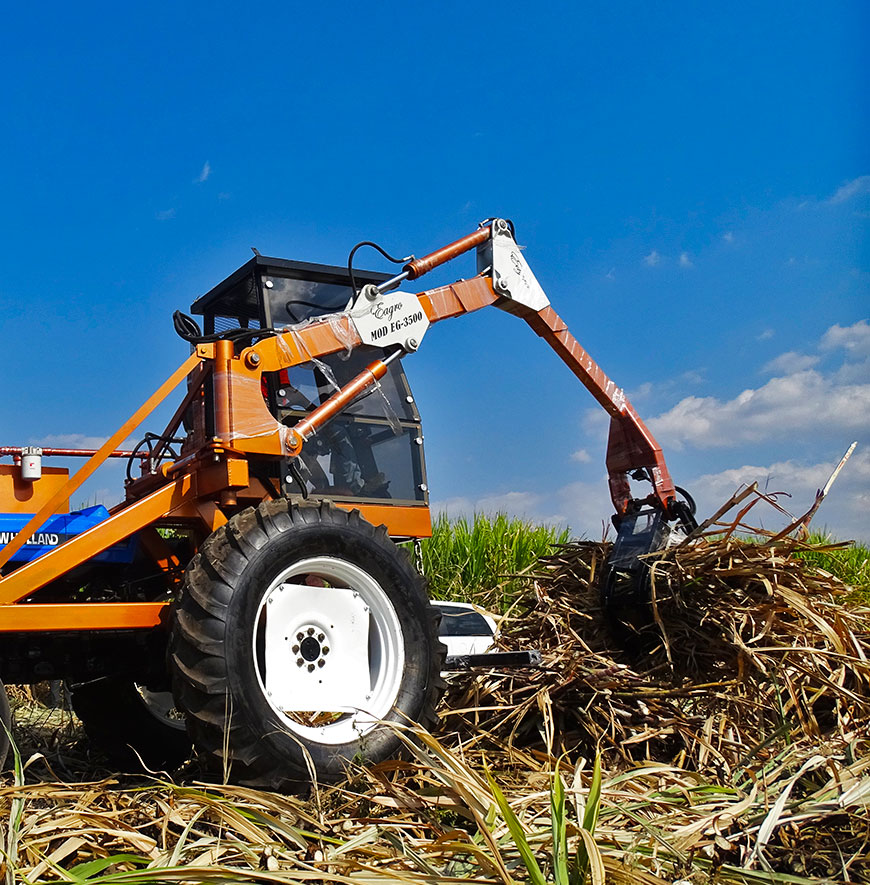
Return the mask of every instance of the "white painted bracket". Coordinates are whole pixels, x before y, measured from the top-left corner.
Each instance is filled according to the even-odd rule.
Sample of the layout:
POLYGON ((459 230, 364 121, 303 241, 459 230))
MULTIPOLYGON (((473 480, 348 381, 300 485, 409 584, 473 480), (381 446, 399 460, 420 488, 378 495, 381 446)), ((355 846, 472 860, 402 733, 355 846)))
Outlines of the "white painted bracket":
POLYGON ((417 349, 430 324, 429 320, 418 297, 412 293, 396 290, 381 294, 376 294, 374 298, 368 298, 369 287, 364 287, 350 312, 351 317, 363 343, 383 348, 397 344, 409 352, 417 349))
POLYGON ((356 712, 364 708, 371 693, 369 659, 369 608, 357 593, 349 589, 283 583, 274 588, 264 603, 266 617, 265 636, 265 688, 272 704, 285 712, 356 712))
POLYGON ((488 272, 491 267, 494 293, 537 312, 550 304, 548 298, 531 270, 513 236, 509 223, 502 219, 493 219, 492 224, 492 237, 478 248, 477 259, 478 273, 488 272))

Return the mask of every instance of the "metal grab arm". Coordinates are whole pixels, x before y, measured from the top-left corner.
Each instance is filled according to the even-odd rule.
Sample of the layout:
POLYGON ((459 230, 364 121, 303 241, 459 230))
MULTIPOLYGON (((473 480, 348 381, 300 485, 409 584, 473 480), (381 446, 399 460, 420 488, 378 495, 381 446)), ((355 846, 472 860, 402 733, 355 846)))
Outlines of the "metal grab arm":
POLYGON ((259 398, 233 393, 237 386, 259 389, 261 372, 281 369, 361 344, 416 349, 427 325, 492 305, 523 318, 549 344, 612 418, 606 459, 611 497, 618 514, 625 514, 633 505, 628 476, 641 469, 652 479, 653 491, 649 499, 669 517, 676 493, 660 446, 620 389, 580 345, 553 309, 514 239, 512 226, 502 219, 494 219, 468 235, 405 266, 403 273, 358 297, 348 312, 329 315, 253 344, 235 358, 228 343, 221 342, 196 348, 203 359, 217 359, 216 409, 218 437, 239 452, 297 455, 308 437, 376 379, 370 367, 308 417, 307 422, 289 430, 279 425, 259 398), (414 294, 394 290, 404 279, 414 279, 476 247, 479 276, 414 294), (407 326, 421 316, 423 325, 407 326))
POLYGON ((563 321, 550 307, 540 311, 524 313, 523 317, 535 332, 546 341, 611 417, 611 422, 606 459, 611 497, 618 514, 624 514, 629 510, 633 500, 628 479, 629 474, 638 469, 648 469, 653 485, 655 502, 668 514, 676 493, 660 446, 626 397, 624 391, 612 381, 572 335, 563 321))

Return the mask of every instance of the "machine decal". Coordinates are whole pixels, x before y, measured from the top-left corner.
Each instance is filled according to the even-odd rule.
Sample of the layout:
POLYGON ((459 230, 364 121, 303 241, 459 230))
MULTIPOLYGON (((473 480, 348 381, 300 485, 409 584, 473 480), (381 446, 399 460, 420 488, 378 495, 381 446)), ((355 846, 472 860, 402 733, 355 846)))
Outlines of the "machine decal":
POLYGON ((351 314, 359 335, 363 343, 383 347, 397 344, 408 350, 415 350, 429 326, 429 321, 416 295, 398 290, 377 296, 374 300, 370 301, 364 297, 359 298, 351 314))

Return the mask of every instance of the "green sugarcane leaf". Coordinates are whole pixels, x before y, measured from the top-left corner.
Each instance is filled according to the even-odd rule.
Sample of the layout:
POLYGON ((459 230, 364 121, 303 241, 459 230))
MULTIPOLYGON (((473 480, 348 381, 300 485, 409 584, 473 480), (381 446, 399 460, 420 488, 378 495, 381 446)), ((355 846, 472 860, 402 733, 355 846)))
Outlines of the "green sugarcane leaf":
POLYGON ((547 885, 546 880, 536 860, 527 839, 522 825, 514 812, 511 808, 501 790, 487 771, 486 773, 489 785, 503 818, 506 823, 533 885, 547 885))
POLYGON ((602 782, 600 753, 596 753, 592 776, 582 825, 590 834, 594 834, 595 829, 599 818, 601 801, 601 788, 602 782))
POLYGON ((567 831, 565 811, 565 793, 559 770, 559 765, 557 760, 551 788, 551 824, 553 847, 553 872, 556 885, 569 885, 567 853, 567 831))

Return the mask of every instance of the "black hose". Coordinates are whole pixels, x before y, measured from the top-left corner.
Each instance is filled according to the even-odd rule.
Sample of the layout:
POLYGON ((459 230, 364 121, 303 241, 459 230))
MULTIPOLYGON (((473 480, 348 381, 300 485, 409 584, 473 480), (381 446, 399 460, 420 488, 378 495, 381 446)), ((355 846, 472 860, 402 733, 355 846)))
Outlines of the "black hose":
POLYGON ((397 258, 392 256, 388 253, 379 245, 371 241, 361 241, 354 246, 351 250, 348 257, 348 273, 354 298, 358 292, 352 264, 354 255, 359 248, 366 246, 376 249, 379 253, 389 261, 396 264, 404 264, 414 259, 412 255, 404 258, 397 258))

